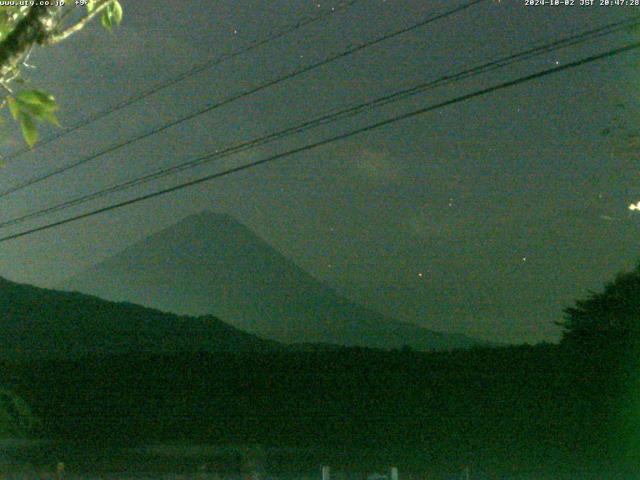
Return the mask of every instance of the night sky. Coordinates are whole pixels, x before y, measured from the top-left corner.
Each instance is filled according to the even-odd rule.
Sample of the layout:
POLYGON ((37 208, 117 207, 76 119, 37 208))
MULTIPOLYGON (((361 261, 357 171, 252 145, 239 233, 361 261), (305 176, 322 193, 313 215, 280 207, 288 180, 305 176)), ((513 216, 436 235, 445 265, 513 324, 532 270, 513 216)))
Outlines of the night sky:
MULTIPOLYGON (((625 144, 622 133, 638 124, 640 58, 633 52, 506 89, 219 180, 0 245, 0 276, 51 288, 77 272, 185 216, 205 209, 230 213, 303 268, 359 302, 401 319, 432 328, 508 342, 557 341, 562 309, 640 259, 637 231, 640 214, 627 208, 640 199, 639 155, 625 144), (605 137, 599 132, 611 126, 620 134, 605 137)), ((304 121, 309 118, 638 13, 633 7, 528 7, 520 0, 484 3, 197 118, 0 200, 2 221, 203 153, 304 121)), ((62 45, 36 50, 29 61, 38 68, 27 72, 35 86, 51 90, 61 105, 60 121, 67 126, 221 54, 228 53, 295 22, 337 5, 339 0, 294 0, 124 0, 125 21, 112 36, 96 23, 62 45)), ((211 103, 462 2, 446 1, 363 0, 347 10, 194 77, 8 163, 0 172, 0 190, 78 159, 211 103)), ((2 232, 6 234, 40 224, 292 148, 387 117, 637 40, 640 33, 627 32, 556 52, 470 80, 464 81, 292 138, 2 232)), ((19 134, 7 122, 4 153, 22 146, 19 134)))

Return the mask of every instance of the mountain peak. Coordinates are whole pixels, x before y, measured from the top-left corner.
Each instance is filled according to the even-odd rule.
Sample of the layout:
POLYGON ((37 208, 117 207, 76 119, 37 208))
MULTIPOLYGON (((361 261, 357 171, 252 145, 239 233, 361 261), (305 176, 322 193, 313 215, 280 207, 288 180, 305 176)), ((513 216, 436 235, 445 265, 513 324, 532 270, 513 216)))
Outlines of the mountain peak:
POLYGON ((239 329, 271 339, 289 343, 309 342, 389 348, 399 348, 405 345, 424 350, 475 345, 475 340, 435 332, 395 320, 350 301, 297 266, 244 225, 228 214, 205 210, 181 220, 177 223, 133 245, 64 284, 62 288, 80 291, 118 301, 127 301, 178 313, 198 316, 213 314, 239 329))
MULTIPOLYGON (((229 214, 207 210, 189 215, 183 218, 176 223, 148 237, 136 245, 141 245, 147 243, 147 247, 151 247, 149 242, 153 243, 153 248, 159 248, 163 250, 177 248, 178 244, 190 251, 194 249, 188 246, 193 243, 192 247, 196 247, 207 250, 207 243, 214 251, 216 243, 225 244, 225 248, 231 247, 234 243, 234 237, 252 237, 251 231, 239 221, 229 214)), ((132 245, 129 249, 136 246, 132 245)))
POLYGON ((197 213, 189 215, 180 220, 179 223, 205 222, 212 223, 232 223, 239 224, 240 222, 228 213, 222 212, 218 212, 206 209, 197 213))

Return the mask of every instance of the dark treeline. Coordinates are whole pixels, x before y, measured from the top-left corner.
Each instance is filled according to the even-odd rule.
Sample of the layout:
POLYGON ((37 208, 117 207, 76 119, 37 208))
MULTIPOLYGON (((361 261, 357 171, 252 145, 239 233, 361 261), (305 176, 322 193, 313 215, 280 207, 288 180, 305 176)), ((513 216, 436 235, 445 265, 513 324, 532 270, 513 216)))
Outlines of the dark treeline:
POLYGON ((638 471, 640 436, 640 266, 634 272, 619 275, 599 293, 593 293, 566 310, 563 340, 557 345, 486 347, 446 352, 424 353, 407 349, 388 351, 359 348, 311 348, 253 352, 131 353, 89 356, 78 360, 35 360, 29 363, 5 362, 0 365, 0 381, 27 401, 41 421, 39 435, 91 445, 128 442, 183 441, 321 449, 344 458, 372 460, 362 452, 375 452, 376 460, 391 462, 407 470, 457 471, 464 465, 489 472, 591 472, 638 471))
POLYGON ((48 437, 87 442, 177 440, 307 447, 361 448, 383 451, 407 469, 426 464, 452 468, 475 463, 485 468, 518 471, 544 466, 552 470, 571 467, 616 468, 629 464, 616 418, 624 403, 625 374, 599 362, 595 380, 595 365, 587 366, 577 351, 552 345, 539 345, 426 354, 408 351, 385 352, 353 348, 330 352, 305 353, 134 355, 89 358, 72 362, 49 362, 36 365, 4 365, 2 380, 28 401, 42 422, 42 433, 48 437))

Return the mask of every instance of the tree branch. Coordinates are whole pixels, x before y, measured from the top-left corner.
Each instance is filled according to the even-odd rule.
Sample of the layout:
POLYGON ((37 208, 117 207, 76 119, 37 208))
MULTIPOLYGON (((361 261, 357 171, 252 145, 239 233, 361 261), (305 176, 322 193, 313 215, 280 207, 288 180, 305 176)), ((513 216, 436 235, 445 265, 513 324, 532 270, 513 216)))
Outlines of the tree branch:
POLYGON ((49 35, 46 40, 46 44, 50 45, 55 44, 68 38, 82 29, 97 15, 111 3, 115 0, 98 0, 93 10, 75 24, 61 32, 49 35))
POLYGON ((15 28, 10 32, 0 44, 0 80, 4 79, 13 71, 17 69, 21 59, 35 44, 44 44, 54 28, 55 24, 56 15, 60 7, 56 7, 36 5, 31 7, 29 11, 25 17, 17 23, 15 28))

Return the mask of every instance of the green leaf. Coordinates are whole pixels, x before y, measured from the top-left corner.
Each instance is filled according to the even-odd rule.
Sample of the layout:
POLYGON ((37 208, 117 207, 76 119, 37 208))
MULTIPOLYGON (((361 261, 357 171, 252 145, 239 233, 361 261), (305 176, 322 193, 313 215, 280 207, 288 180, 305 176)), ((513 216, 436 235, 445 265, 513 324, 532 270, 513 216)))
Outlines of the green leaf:
POLYGON ((47 114, 58 110, 58 106, 53 96, 45 92, 38 90, 23 90, 16 95, 16 104, 19 111, 27 113, 39 120, 46 120, 47 114))
POLYGON ((21 112, 25 113, 34 117, 37 119, 42 120, 44 116, 48 111, 40 105, 27 104, 22 102, 18 101, 18 106, 21 112))
POLYGON ((58 127, 60 127, 61 126, 58 119, 54 113, 52 112, 45 112, 45 113, 42 118, 44 120, 58 127))
POLYGON ((12 7, 2 6, 4 7, 0 7, 0 36, 3 37, 13 30, 17 24, 24 16, 24 11, 19 7, 10 6, 12 7))
POLYGON ((20 109, 16 101, 13 97, 9 96, 7 99, 8 104, 10 112, 12 116, 15 120, 18 120, 20 115, 20 109))
POLYGON ((32 117, 25 113, 21 113, 19 121, 23 136, 27 144, 31 147, 37 142, 38 138, 38 132, 32 117))
POLYGON ((52 95, 40 90, 23 90, 17 94, 16 99, 19 103, 31 106, 36 106, 45 111, 54 111, 58 109, 55 99, 52 95))
POLYGON ((112 19, 114 23, 118 26, 119 26, 122 20, 123 14, 123 10, 121 5, 118 0, 114 0, 109 6, 108 8, 113 10, 112 11, 112 19))
POLYGON ((45 121, 57 126, 61 126, 54 112, 59 108, 53 96, 46 92, 39 90, 21 90, 15 97, 7 96, 7 103, 14 119, 18 121, 24 138, 27 144, 31 147, 38 141, 38 133, 35 120, 45 121))
POLYGON ((5 35, 11 31, 12 26, 8 18, 4 15, 0 15, 0 35, 4 36, 5 35))
POLYGON ((117 26, 121 23, 123 14, 123 10, 121 4, 116 0, 114 0, 106 7, 102 15, 101 20, 102 25, 111 32, 114 24, 117 26))
POLYGON ((112 17, 109 12, 109 8, 105 9, 101 17, 101 22, 104 28, 105 28, 110 31, 112 31, 112 17))

